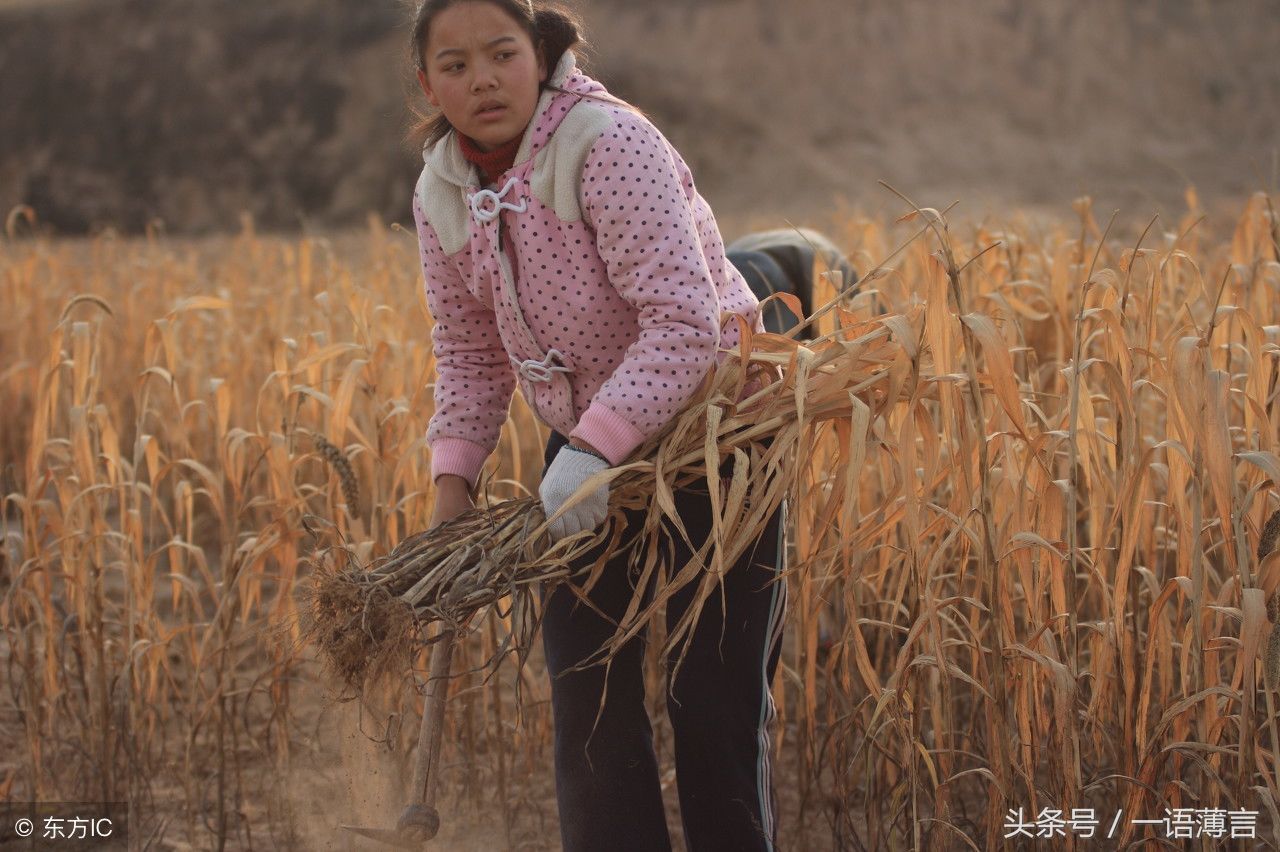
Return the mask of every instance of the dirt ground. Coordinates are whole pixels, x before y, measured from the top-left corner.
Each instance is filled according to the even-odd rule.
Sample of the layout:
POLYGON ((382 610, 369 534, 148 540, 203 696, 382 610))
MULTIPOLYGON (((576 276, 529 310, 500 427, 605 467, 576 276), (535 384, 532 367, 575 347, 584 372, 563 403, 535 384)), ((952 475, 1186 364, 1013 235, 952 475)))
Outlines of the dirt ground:
MULTIPOLYGON (((417 718, 406 716, 400 744, 406 749, 398 756, 374 740, 382 733, 376 711, 362 718, 357 702, 335 702, 320 678, 304 678, 296 695, 299 739, 295 745, 294 768, 285 783, 300 850, 377 850, 384 847, 340 829, 343 823, 391 827, 405 804, 404 796, 410 778, 417 718)), ((453 852, 490 852, 501 849, 525 852, 560 849, 559 828, 550 748, 545 747, 545 760, 512 798, 516 814, 509 837, 495 802, 479 808, 462 796, 448 800, 441 806, 442 828, 432 847, 453 852)), ((677 852, 685 850, 679 819, 679 806, 669 729, 664 708, 649 695, 672 848, 677 852)), ((788 780, 794 777, 794 757, 785 750, 776 774, 782 838, 795 837, 799 794, 788 780)), ((827 830, 812 817, 802 848, 817 852, 833 848, 827 830)), ((545 672, 539 647, 530 660, 533 684, 545 688, 545 672)), ((790 633, 784 639, 784 663, 793 650, 790 633)), ((546 700, 542 692, 532 697, 531 706, 546 700)), ((787 730, 786 741, 794 742, 794 730, 787 730)), ((512 681, 511 669, 506 668, 506 681, 512 681)))

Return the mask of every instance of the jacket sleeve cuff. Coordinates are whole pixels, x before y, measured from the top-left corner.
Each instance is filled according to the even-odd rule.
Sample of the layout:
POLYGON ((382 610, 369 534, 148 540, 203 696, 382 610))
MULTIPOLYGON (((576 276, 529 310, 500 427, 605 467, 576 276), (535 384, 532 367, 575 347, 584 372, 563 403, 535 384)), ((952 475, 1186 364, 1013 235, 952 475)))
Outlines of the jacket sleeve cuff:
POLYGON ((460 476, 467 480, 469 487, 474 488, 485 462, 491 453, 490 450, 474 442, 465 439, 440 437, 431 444, 431 474, 433 483, 441 474, 452 474, 460 476))
POLYGON ((624 460, 643 442, 646 436, 631 423, 606 406, 597 401, 593 401, 583 415, 569 437, 577 437, 588 442, 605 456, 612 466, 619 464, 624 460))

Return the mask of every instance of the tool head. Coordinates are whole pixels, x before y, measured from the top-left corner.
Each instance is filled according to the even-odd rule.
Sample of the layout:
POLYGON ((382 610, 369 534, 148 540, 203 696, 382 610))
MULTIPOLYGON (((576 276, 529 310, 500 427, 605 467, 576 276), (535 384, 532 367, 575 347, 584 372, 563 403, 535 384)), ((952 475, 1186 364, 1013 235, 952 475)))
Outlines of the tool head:
POLYGON ((404 849, 421 849, 424 843, 423 839, 414 839, 410 834, 391 829, 366 827, 341 824, 341 828, 388 845, 404 849))
POLYGON ((438 812, 421 804, 411 804, 406 807, 398 820, 396 829, 390 829, 355 826, 343 824, 342 828, 391 846, 407 849, 421 849, 425 843, 438 833, 440 822, 438 812))
POLYGON ((435 837, 439 830, 440 824, 440 817, 435 808, 418 803, 406 806, 397 822, 397 831, 419 837, 424 841, 435 837))

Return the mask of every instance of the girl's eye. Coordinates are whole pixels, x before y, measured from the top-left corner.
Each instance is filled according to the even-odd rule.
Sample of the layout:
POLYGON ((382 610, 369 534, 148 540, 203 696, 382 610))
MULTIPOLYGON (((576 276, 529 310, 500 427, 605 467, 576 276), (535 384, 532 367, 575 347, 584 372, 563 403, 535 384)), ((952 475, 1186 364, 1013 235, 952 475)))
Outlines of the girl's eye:
POLYGON ((515 51, 504 51, 499 53, 497 58, 501 60, 505 60, 515 56, 515 51))
POLYGON ((451 72, 459 70, 463 67, 461 63, 453 63, 443 68, 447 72, 451 72))

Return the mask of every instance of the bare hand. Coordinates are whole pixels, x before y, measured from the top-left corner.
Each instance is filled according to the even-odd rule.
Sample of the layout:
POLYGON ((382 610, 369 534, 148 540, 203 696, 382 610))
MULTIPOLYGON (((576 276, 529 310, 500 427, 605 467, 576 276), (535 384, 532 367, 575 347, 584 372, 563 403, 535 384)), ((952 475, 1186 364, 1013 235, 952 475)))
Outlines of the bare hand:
POLYGON ((437 478, 434 508, 430 524, 431 528, 452 520, 461 514, 474 508, 474 504, 467 481, 462 477, 450 474, 443 474, 437 478))

